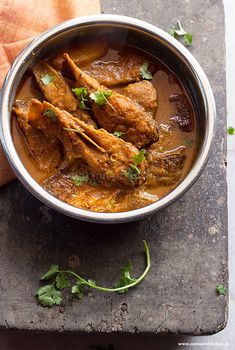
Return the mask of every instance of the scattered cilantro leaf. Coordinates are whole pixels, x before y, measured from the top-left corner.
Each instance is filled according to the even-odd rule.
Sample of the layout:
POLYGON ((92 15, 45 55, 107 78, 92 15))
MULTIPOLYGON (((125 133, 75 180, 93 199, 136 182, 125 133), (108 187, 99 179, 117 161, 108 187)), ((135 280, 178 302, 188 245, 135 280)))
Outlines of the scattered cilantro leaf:
POLYGON ((184 41, 187 44, 185 45, 191 46, 192 44, 193 39, 193 35, 190 33, 185 31, 182 26, 180 20, 178 20, 176 25, 171 28, 169 33, 174 37, 177 39, 180 37, 183 37, 184 41))
POLYGON ((49 284, 51 285, 46 285, 39 288, 36 294, 38 298, 39 302, 42 306, 46 306, 50 307, 54 305, 58 305, 60 304, 62 300, 62 296, 61 291, 57 290, 54 285, 55 284, 49 284))
POLYGON ((74 88, 70 89, 72 90, 72 92, 77 96, 75 97, 86 98, 88 97, 88 93, 86 88, 85 87, 82 87, 78 88, 74 88))
POLYGON ((46 74, 40 79, 44 86, 46 86, 50 84, 54 79, 53 76, 47 73, 48 74, 46 74))
POLYGON ((82 299, 84 295, 84 283, 79 280, 78 280, 76 284, 77 285, 72 286, 71 291, 71 293, 75 295, 78 299, 82 299))
POLYGON ((152 80, 153 78, 152 74, 151 73, 148 69, 149 64, 148 62, 144 62, 140 68, 140 74, 143 79, 148 80, 152 80))
POLYGON ((83 174, 85 175, 75 175, 71 177, 73 181, 76 186, 80 186, 84 184, 89 182, 90 179, 88 174, 83 174))
POLYGON ((143 241, 145 249, 146 259, 146 265, 145 269, 141 275, 137 280, 131 276, 131 270, 132 268, 130 263, 126 264, 122 269, 121 276, 118 282, 116 283, 114 288, 110 288, 98 286, 94 280, 90 279, 86 280, 73 271, 63 271, 59 269, 58 265, 52 265, 47 273, 43 275, 42 279, 51 279, 52 283, 39 288, 36 295, 41 305, 50 307, 54 305, 59 305, 62 301, 62 296, 61 289, 68 287, 71 288, 71 293, 80 299, 84 296, 84 287, 96 289, 106 292, 115 292, 122 293, 127 292, 128 289, 135 286, 143 280, 147 274, 149 270, 151 265, 149 248, 146 242, 147 241, 143 241), (70 282, 65 275, 67 275, 76 279, 76 284, 71 286, 70 282))
POLYGON ((110 90, 99 90, 92 93, 90 95, 90 99, 92 99, 97 105, 101 106, 107 102, 108 102, 108 98, 112 95, 112 91, 110 90))
POLYGON ((235 128, 231 126, 230 127, 229 126, 227 130, 229 135, 234 135, 235 133, 235 128))
POLYGON ((85 87, 81 87, 79 88, 73 88, 71 89, 74 94, 75 94, 77 98, 80 102, 79 103, 79 107, 81 110, 85 110, 85 109, 89 110, 91 108, 87 107, 86 103, 88 103, 88 92, 86 88, 85 87))
POLYGON ((133 163, 136 167, 137 166, 141 163, 146 159, 145 154, 145 150, 143 149, 141 149, 137 155, 136 155, 131 159, 133 159, 133 163))
MULTIPOLYGON (((131 274, 132 266, 130 262, 127 262, 123 267, 121 271, 121 276, 119 280, 115 283, 114 287, 117 288, 118 288, 122 287, 127 286, 136 281, 136 279, 131 276, 131 274)), ((123 294, 127 292, 128 290, 128 288, 127 288, 118 292, 119 294, 123 294)))
POLYGON ((52 109, 49 108, 45 109, 45 110, 43 114, 47 117, 51 119, 52 121, 56 121, 57 119, 56 115, 52 109))
POLYGON ((41 277, 41 280, 48 280, 53 278, 56 277, 56 276, 59 272, 59 266, 57 265, 51 265, 49 270, 41 277))
POLYGON ((124 172, 123 171, 124 176, 128 178, 131 182, 132 181, 138 178, 139 174, 140 174, 140 170, 135 166, 131 164, 130 165, 124 172))
POLYGON ((131 181, 137 179, 141 171, 140 170, 138 167, 138 165, 146 159, 145 156, 145 150, 143 149, 139 151, 139 153, 132 158, 133 164, 130 164, 126 171, 123 172, 124 176, 125 176, 131 181))
POLYGON ((227 288, 222 284, 221 284, 217 286, 217 291, 219 295, 226 295, 227 293, 227 288))
POLYGON ((118 138, 122 138, 122 136, 126 133, 124 132, 118 131, 114 131, 113 134, 115 136, 118 138))
POLYGON ((60 290, 64 289, 62 288, 70 287, 70 284, 67 278, 65 277, 63 273, 58 273, 55 280, 56 288, 60 290))

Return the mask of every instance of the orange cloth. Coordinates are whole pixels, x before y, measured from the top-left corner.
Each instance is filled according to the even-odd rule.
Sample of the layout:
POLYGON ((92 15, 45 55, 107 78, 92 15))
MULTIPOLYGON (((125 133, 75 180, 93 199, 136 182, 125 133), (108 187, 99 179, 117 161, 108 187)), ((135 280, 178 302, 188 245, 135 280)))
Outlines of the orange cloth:
MULTIPOLYGON (((37 35, 51 27, 63 21, 85 15, 100 13, 100 4, 99 0, 39 0, 35 1, 31 0, 0 0, 0 89, 6 74, 18 53, 37 35)), ((0 185, 6 183, 8 178, 12 180, 13 175, 10 170, 1 148, 0 145, 0 185)))
POLYGON ((0 0, 0 86, 2 86, 3 80, 15 57, 32 39, 35 36, 46 30, 50 27, 66 20, 84 15, 100 13, 100 5, 99 0, 39 0, 35 1, 31 0, 0 0))

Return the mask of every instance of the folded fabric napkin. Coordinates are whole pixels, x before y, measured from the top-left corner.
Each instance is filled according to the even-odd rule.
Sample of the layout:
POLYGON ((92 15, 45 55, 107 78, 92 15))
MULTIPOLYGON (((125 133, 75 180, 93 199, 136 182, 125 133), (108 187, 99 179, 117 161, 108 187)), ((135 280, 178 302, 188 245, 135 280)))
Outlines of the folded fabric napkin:
MULTIPOLYGON (((37 35, 51 27, 63 21, 85 15, 100 13, 100 4, 99 0, 42 0, 38 1, 24 0, 1 0, 0 9, 0 88, 2 85, 6 74, 18 53, 37 35)), ((8 164, 2 149, 0 145, 0 186, 5 184, 15 178, 13 172, 8 164)))

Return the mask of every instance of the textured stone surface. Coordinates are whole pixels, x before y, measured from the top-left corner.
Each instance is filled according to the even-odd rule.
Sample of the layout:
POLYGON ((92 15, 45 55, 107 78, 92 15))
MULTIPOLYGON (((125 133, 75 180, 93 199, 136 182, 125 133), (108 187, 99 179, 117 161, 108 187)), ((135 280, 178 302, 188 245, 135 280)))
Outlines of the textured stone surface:
POLYGON ((172 1, 166 5, 164 1, 112 1, 101 1, 104 13, 118 13, 137 17, 153 23, 166 30, 180 18, 186 28, 194 33, 194 42, 191 50, 203 67, 211 83, 215 95, 218 114, 214 148, 208 165, 202 176, 187 194, 170 207, 152 217, 141 222, 112 226, 95 225, 73 220, 53 211, 41 203, 16 182, 0 190, 0 327, 33 330, 97 332, 115 332, 163 334, 170 333, 205 334, 217 332, 225 326, 227 315, 227 298, 216 296, 216 286, 219 282, 227 284, 227 215, 225 145, 225 126, 226 108, 225 93, 224 22, 222 2, 218 0, 202 0, 172 1), (144 266, 142 240, 147 239, 151 247, 152 267, 145 281, 135 289, 123 296, 95 291, 80 301, 73 300, 67 295, 63 308, 46 309, 37 305, 34 295, 39 285, 39 277, 53 262, 68 267, 72 260, 77 262, 77 268, 82 275, 92 278, 103 284, 110 285, 118 276, 120 267, 128 258, 133 262, 135 276, 139 274, 144 266))

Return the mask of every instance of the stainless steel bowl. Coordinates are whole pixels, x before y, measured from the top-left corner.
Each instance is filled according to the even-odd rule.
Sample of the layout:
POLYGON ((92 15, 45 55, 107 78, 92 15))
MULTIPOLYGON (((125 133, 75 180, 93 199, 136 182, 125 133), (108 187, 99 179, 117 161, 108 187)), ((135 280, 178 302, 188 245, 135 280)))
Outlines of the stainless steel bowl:
POLYGON ((207 78, 199 64, 187 49, 175 39, 164 31, 150 24, 133 18, 115 15, 94 15, 74 19, 64 22, 50 29, 32 41, 29 45, 16 59, 7 75, 2 89, 1 104, 1 115, 0 124, 1 140, 4 150, 13 169, 19 179, 31 193, 47 205, 69 216, 82 220, 100 223, 118 223, 139 220, 168 206, 185 193, 197 179, 206 165, 212 141, 215 116, 215 106, 213 94, 207 78), (155 203, 142 208, 126 212, 114 213, 98 213, 77 208, 65 203, 46 192, 29 174, 18 155, 13 140, 11 130, 11 111, 15 96, 16 90, 21 79, 26 70, 37 61, 46 55, 48 55, 72 40, 86 36, 93 36, 107 32, 120 40, 127 41, 163 59, 173 71, 183 79, 183 84, 191 96, 196 112, 199 133, 197 154, 192 167, 184 180, 170 193, 155 203))

